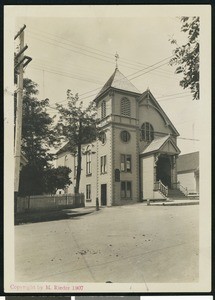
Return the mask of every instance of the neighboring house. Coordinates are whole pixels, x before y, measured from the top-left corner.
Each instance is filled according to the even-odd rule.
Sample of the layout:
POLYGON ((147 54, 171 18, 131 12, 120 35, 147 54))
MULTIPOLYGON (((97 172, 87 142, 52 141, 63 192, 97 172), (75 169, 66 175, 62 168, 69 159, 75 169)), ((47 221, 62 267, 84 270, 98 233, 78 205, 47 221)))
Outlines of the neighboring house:
POLYGON ((199 193, 199 152, 195 152, 186 154, 179 156, 177 162, 177 168, 178 180, 182 186, 186 189, 188 194, 197 193, 199 193))
MULTIPOLYGON (((116 68, 113 74, 95 98, 98 116, 100 120, 99 126, 102 133, 102 139, 88 145, 83 145, 85 154, 82 159, 82 169, 80 185, 80 192, 85 193, 86 205, 96 205, 96 198, 98 198, 100 205, 105 205, 109 206, 135 202, 148 199, 165 199, 167 195, 167 188, 172 189, 176 188, 177 182, 176 160, 180 152, 177 146, 177 137, 179 134, 174 126, 148 88, 144 93, 140 93, 132 83, 116 68)), ((71 178, 73 184, 69 186, 68 192, 74 192, 77 163, 77 158, 70 153, 66 145, 57 152, 57 166, 67 166, 72 169, 71 178)))

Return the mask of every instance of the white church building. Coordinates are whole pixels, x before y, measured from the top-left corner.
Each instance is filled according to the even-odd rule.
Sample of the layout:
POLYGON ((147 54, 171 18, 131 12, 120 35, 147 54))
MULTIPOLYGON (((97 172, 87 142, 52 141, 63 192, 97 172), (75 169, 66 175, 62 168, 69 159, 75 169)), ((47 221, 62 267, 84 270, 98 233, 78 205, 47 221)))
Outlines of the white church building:
MULTIPOLYGON (((176 161, 180 151, 177 145, 178 132, 149 89, 142 93, 116 68, 114 72, 105 84, 94 100, 96 103, 98 116, 100 119, 100 126, 102 133, 102 139, 83 147, 86 154, 82 158, 82 170, 79 191, 85 194, 85 206, 95 206, 97 198, 100 205, 106 206, 119 205, 136 202, 149 199, 166 199, 170 190, 178 189, 177 178, 176 161)), ((72 169, 71 177, 72 183, 65 192, 68 193, 74 193, 76 176, 77 158, 68 151, 66 145, 57 152, 57 166, 67 166, 72 169)))

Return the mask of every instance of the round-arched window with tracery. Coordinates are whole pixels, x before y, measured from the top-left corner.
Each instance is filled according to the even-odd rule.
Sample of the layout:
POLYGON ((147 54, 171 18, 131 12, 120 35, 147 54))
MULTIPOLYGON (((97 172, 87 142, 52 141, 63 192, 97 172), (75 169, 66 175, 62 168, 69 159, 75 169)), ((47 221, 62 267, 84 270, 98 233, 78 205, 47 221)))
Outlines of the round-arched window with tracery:
POLYGON ((153 140, 154 138, 154 131, 153 127, 150 123, 146 122, 142 124, 141 129, 141 140, 149 142, 153 140))

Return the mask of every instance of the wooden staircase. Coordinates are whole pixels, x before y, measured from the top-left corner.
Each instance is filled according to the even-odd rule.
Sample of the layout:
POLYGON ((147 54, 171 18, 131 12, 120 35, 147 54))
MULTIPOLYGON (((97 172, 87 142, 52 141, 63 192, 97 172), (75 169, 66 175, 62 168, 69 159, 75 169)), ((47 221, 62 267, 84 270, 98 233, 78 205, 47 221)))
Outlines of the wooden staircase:
POLYGON ((174 200, 174 199, 177 200, 188 199, 188 197, 183 194, 179 189, 170 189, 169 187, 168 192, 168 198, 174 200))

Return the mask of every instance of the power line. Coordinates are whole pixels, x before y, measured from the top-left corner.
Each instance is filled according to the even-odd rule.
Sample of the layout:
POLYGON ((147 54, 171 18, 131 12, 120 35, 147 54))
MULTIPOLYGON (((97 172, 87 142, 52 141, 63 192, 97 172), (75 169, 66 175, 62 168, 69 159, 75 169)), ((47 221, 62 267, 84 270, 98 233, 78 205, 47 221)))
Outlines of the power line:
MULTIPOLYGON (((132 80, 143 75, 152 71, 158 68, 159 68, 164 65, 168 63, 164 63, 164 64, 158 66, 152 69, 148 70, 148 71, 138 75, 130 79, 131 80, 132 80)), ((145 70, 150 68, 151 67, 161 63, 162 62, 168 59, 169 59, 169 57, 164 59, 163 59, 146 68, 139 71, 138 71, 138 73, 145 70)), ((64 76, 62 73, 60 75, 59 72, 49 71, 47 72, 55 73, 59 75, 64 76)), ((83 100, 92 96, 94 96, 98 94, 94 94, 89 96, 88 96, 81 99, 82 100, 83 100)), ((133 73, 128 75, 127 77, 129 77, 137 73, 137 72, 135 72, 133 73)), ((75 78, 73 77, 75 76, 71 76, 67 75, 67 77, 75 78)), ((85 94, 90 93, 93 91, 88 91, 90 92, 86 92, 85 94)), ((75 79, 76 79, 85 80, 83 79, 81 79, 76 77, 75 79)), ((90 82, 89 80, 85 79, 86 80, 84 81, 88 81, 90 82)), ((61 103, 64 102, 63 100, 61 103)), ((102 86, 101 87, 102 89, 102 86)))
POLYGON ((195 141, 201 141, 198 139, 194 139, 188 138, 178 137, 178 139, 188 140, 195 141))
MULTIPOLYGON (((144 68, 145 69, 142 69, 134 73, 131 74, 134 75, 142 71, 150 68, 158 64, 159 63, 160 63, 167 60, 168 58, 169 60, 172 56, 171 54, 171 56, 161 60, 160 61, 149 66, 144 68)), ((166 61, 165 66, 167 63, 166 61)), ((127 75, 130 76, 132 75, 127 75)), ((135 76, 134 78, 136 78, 135 76)))
MULTIPOLYGON (((104 57, 112 60, 113 56, 113 54, 111 53, 102 51, 96 48, 85 45, 82 45, 78 43, 76 43, 68 39, 63 38, 60 36, 56 35, 36 29, 33 29, 33 31, 29 30, 35 35, 38 35, 38 31, 41 37, 41 33, 47 37, 47 35, 63 40, 69 42, 69 44, 67 43, 63 43, 73 47, 75 47, 84 51, 87 51, 97 55, 101 55, 104 57), (88 48, 93 50, 95 51, 90 51, 83 48, 88 48), (95 52, 98 52, 106 54, 107 55, 103 55, 95 52), (70 44, 75 44, 73 45, 72 45, 70 44), (76 45, 78 46, 74 46, 74 45, 76 45)), ((135 65, 149 66, 146 64, 144 64, 140 62, 133 61, 133 60, 121 57, 121 60, 128 64, 135 65), (133 63, 130 63, 131 62, 133 63)), ((165 70, 159 70, 167 73, 172 74, 172 72, 165 70)), ((49 37, 49 39, 59 42, 59 41, 54 40, 54 39, 49 37)), ((64 42, 60 42, 62 43, 64 42)))
POLYGON ((160 99, 165 98, 171 96, 173 96, 181 94, 187 94, 190 92, 180 92, 182 93, 177 93, 166 95, 162 95, 161 97, 157 97, 156 99, 160 99))
POLYGON ((88 82, 92 83, 101 84, 97 82, 95 82, 95 81, 82 78, 79 78, 68 74, 67 76, 66 73, 61 73, 51 70, 49 70, 45 68, 38 68, 34 66, 31 66, 31 68, 39 70, 45 70, 46 72, 56 74, 60 76, 71 78, 79 80, 88 82))
MULTIPOLYGON (((181 137, 177 137, 177 139, 186 140, 192 141, 196 141, 198 142, 201 141, 197 139, 185 138, 181 137)), ((166 133, 156 131, 153 133, 161 134, 165 135, 166 133)), ((57 110, 59 109, 49 106, 50 110, 51 109, 59 111, 57 110)))
MULTIPOLYGON (((75 53, 83 55, 89 57, 94 58, 98 60, 104 61, 108 63, 114 64, 114 62, 106 60, 102 58, 94 56, 84 53, 68 48, 64 47, 61 45, 47 41, 48 40, 43 40, 37 37, 34 37, 37 39, 45 43, 47 43, 54 46, 57 46, 66 50, 71 51, 75 53)), ((153 66, 152 64, 151 66, 147 66, 146 68, 140 70, 136 69, 138 68, 133 68, 126 66, 125 67, 135 70, 138 70, 134 73, 132 73, 132 75, 140 72, 143 70, 147 69, 153 66)), ((169 57, 162 60, 161 61, 161 62, 168 59, 172 57, 172 56, 169 57)), ((168 63, 162 65, 162 66, 167 64, 168 63)), ((156 68, 152 70, 158 69, 156 68)), ((173 76, 172 78, 174 78, 173 76)))
POLYGON ((32 65, 38 68, 41 68, 41 70, 47 69, 48 70, 55 71, 60 73, 65 74, 76 76, 81 76, 88 79, 93 81, 93 80, 100 84, 102 84, 102 81, 99 81, 95 75, 89 76, 91 77, 85 77, 86 73, 80 72, 79 73, 77 72, 74 73, 69 70, 63 70, 58 67, 56 68, 48 66, 44 64, 41 65, 40 63, 36 63, 35 65, 35 63, 32 65))
MULTIPOLYGON (((152 71, 162 66, 167 64, 167 62, 163 64, 161 64, 161 65, 154 68, 150 70, 148 70, 148 71, 143 73, 129 79, 131 80, 135 79, 139 77, 152 71)), ((147 69, 149 68, 148 66, 147 69)))

